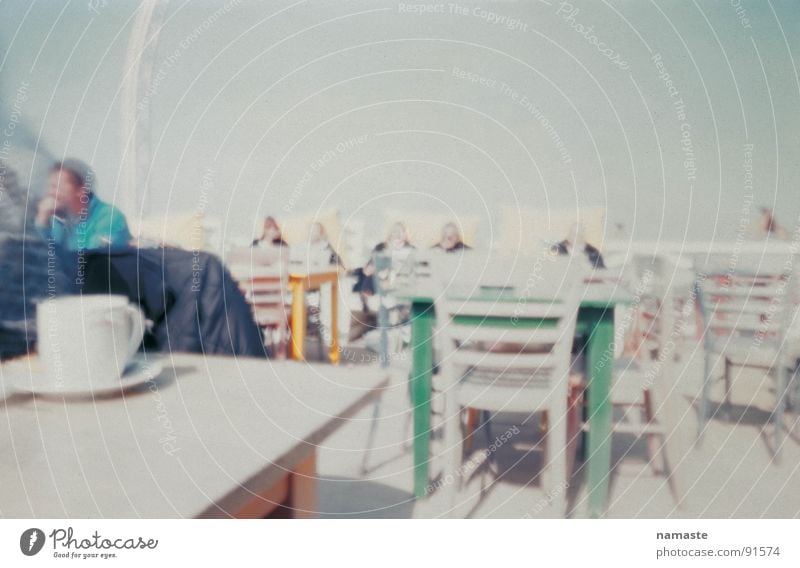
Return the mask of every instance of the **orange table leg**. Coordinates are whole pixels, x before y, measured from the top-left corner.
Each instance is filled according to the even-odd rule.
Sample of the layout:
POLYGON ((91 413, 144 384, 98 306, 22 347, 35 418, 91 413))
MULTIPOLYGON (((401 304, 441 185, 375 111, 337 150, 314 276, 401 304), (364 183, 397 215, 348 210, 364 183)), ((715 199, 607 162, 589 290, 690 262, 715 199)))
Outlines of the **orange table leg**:
POLYGON ((265 491, 257 497, 255 497, 233 516, 236 518, 251 519, 261 519, 267 517, 289 500, 290 492, 290 475, 286 475, 273 486, 265 491))
POLYGON ((305 288, 302 280, 291 283, 292 293, 291 320, 291 354, 293 359, 304 361, 304 351, 306 323, 305 288))
POLYGON ((290 495, 293 518, 316 518, 318 515, 318 488, 316 466, 316 452, 312 452, 310 456, 303 460, 292 472, 290 484, 290 495))
POLYGON ((474 408, 467 408, 466 411, 467 415, 466 422, 466 430, 464 440, 465 450, 469 456, 469 453, 472 449, 475 430, 478 424, 479 410, 474 408))
POLYGON ((338 364, 340 357, 338 341, 338 277, 332 280, 331 285, 331 341, 329 354, 330 360, 332 364, 338 364))

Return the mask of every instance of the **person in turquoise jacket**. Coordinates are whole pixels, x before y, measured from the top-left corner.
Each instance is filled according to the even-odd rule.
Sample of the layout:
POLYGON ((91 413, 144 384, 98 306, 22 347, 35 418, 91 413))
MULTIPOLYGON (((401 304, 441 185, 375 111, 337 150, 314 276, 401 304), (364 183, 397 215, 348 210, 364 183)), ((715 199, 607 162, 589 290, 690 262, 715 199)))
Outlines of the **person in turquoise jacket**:
POLYGON ((131 237, 125 217, 119 209, 100 200, 94 193, 94 175, 90 167, 79 160, 69 159, 55 164, 50 170, 47 195, 39 202, 35 223, 37 229, 43 238, 67 250, 75 252, 103 249, 116 249, 128 247, 131 237))

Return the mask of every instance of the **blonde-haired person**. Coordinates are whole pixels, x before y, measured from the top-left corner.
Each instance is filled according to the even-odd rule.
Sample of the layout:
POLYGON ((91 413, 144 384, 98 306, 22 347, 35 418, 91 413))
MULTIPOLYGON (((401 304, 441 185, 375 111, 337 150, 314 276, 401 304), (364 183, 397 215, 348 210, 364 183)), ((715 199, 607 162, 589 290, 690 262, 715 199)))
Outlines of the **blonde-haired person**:
POLYGON ((325 228, 323 224, 319 222, 314 222, 311 226, 309 231, 308 248, 308 255, 309 259, 323 265, 339 266, 343 265, 340 257, 330 242, 325 228))
POLYGON ((431 248, 435 250, 440 250, 448 253, 471 249, 472 248, 464 243, 459 227, 454 222, 447 222, 442 228, 441 236, 439 242, 431 248))

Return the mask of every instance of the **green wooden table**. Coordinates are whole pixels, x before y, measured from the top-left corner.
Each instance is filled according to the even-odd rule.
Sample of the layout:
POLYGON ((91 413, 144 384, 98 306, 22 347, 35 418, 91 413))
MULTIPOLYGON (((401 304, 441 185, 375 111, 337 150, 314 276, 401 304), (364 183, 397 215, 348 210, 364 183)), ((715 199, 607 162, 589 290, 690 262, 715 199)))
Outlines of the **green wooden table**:
MULTIPOLYGON (((611 460, 612 406, 609 397, 613 368, 614 346, 614 307, 618 304, 627 304, 633 301, 632 295, 619 287, 604 283, 588 283, 582 296, 576 326, 576 335, 585 338, 586 373, 588 381, 588 419, 589 427, 586 452, 589 515, 596 518, 603 514, 607 503, 611 460)), ((413 360, 410 377, 412 405, 414 410, 414 494, 418 499, 428 494, 430 453, 431 400, 433 365, 433 332, 435 324, 435 297, 431 294, 420 291, 403 294, 404 298, 411 302, 411 348, 413 360)))

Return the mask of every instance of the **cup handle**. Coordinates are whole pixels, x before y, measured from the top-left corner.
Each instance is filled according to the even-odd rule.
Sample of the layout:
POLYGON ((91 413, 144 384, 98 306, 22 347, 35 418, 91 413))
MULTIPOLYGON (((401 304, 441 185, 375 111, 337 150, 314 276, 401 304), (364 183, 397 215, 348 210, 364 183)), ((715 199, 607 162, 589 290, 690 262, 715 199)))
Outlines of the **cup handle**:
POLYGON ((126 306, 131 322, 131 334, 129 340, 127 360, 130 360, 137 352, 144 336, 146 323, 144 315, 141 309, 133 305, 129 304, 126 306))

